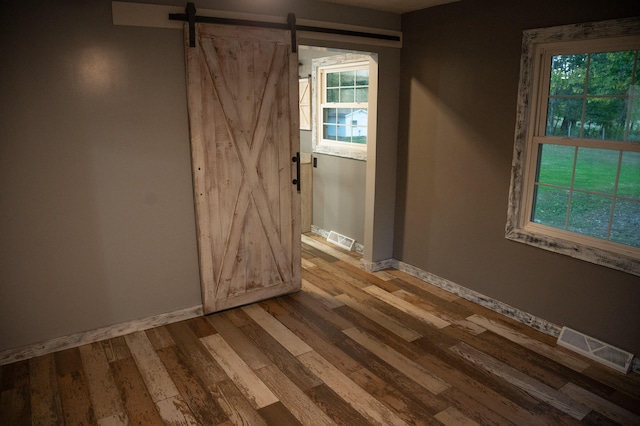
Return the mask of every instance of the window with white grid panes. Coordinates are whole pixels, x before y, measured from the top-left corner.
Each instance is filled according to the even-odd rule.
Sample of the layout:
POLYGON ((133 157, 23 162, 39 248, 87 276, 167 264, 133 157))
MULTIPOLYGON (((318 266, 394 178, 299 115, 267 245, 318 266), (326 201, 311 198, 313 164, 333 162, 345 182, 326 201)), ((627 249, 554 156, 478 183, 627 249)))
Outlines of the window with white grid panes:
POLYGON ((640 170, 640 103, 639 66, 640 36, 623 36, 589 40, 575 39, 532 44, 532 74, 528 79, 529 87, 521 87, 521 94, 528 90, 529 102, 526 106, 527 129, 522 129, 521 152, 517 138, 514 163, 521 174, 521 179, 512 179, 510 214, 506 237, 611 266, 622 265, 621 269, 640 274, 640 170))
POLYGON ((345 66, 321 68, 320 72, 322 85, 321 104, 322 140, 327 142, 366 145, 367 141, 369 89, 369 74, 368 63, 345 66))

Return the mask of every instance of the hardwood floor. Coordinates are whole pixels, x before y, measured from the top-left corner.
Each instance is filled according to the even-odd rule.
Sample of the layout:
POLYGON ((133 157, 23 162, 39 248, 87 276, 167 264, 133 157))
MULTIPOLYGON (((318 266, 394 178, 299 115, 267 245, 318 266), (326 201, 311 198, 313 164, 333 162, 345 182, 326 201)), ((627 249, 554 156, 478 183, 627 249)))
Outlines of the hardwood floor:
POLYGON ((531 425, 612 424, 640 425, 640 377, 636 374, 623 375, 555 345, 555 339, 395 270, 371 274, 359 269, 357 256, 334 248, 322 249, 321 240, 306 238, 303 247, 303 291, 292 295, 29 359, 0 367, 0 425, 98 424, 255 425, 368 425, 440 424, 451 425, 496 424, 531 425))

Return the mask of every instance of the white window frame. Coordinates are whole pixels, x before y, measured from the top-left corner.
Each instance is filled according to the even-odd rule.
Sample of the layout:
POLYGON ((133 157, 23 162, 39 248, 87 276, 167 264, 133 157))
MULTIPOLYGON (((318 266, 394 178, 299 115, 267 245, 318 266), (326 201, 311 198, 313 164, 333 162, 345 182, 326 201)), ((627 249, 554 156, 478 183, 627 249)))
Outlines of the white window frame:
POLYGON ((312 84, 315 91, 312 108, 314 116, 312 134, 312 152, 366 161, 367 157, 367 147, 375 137, 377 108, 377 82, 378 78, 377 65, 374 55, 349 53, 321 58, 312 60, 312 84), (324 99, 326 92, 325 73, 356 69, 361 69, 368 66, 369 72, 368 103, 356 103, 340 104, 347 108, 366 107, 368 115, 367 134, 367 144, 359 144, 348 142, 331 141, 323 139, 323 113, 324 99))
MULTIPOLYGON (((536 176, 539 145, 543 143, 602 148, 604 143, 586 139, 561 138, 544 136, 548 95, 550 56, 559 54, 582 53, 606 50, 623 50, 628 46, 637 50, 640 41, 640 17, 524 31, 513 160, 506 230, 506 238, 640 276, 640 249, 538 224, 531 220, 534 185, 536 176)), ((635 142, 606 142, 606 148, 627 151, 640 151, 640 144, 635 142)))

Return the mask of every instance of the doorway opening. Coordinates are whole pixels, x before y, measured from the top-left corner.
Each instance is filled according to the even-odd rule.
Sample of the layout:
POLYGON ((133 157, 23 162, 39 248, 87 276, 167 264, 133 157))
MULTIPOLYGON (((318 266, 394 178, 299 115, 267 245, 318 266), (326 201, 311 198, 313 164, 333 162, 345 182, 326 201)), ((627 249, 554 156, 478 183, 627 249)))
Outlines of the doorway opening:
POLYGON ((367 156, 376 139, 378 65, 376 53, 301 45, 299 49, 299 64, 301 123, 300 137, 302 165, 307 158, 310 183, 307 188, 310 193, 302 194, 303 232, 312 232, 324 237, 334 232, 347 236, 355 240, 354 249, 360 253, 364 252, 367 182, 367 156))

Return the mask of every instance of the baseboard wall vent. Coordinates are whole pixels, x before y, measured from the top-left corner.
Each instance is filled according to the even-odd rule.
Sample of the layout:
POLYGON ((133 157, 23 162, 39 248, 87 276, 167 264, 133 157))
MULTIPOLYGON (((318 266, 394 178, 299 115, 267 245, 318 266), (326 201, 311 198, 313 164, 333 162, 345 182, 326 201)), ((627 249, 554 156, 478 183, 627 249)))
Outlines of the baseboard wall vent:
POLYGON ((630 371, 633 358, 633 354, 612 346, 608 344, 567 327, 563 327, 557 341, 559 345, 581 354, 593 360, 625 374, 630 371))
POLYGON ((327 237, 327 241, 337 245, 350 251, 351 251, 355 242, 355 239, 340 234, 334 231, 330 231, 327 237))

